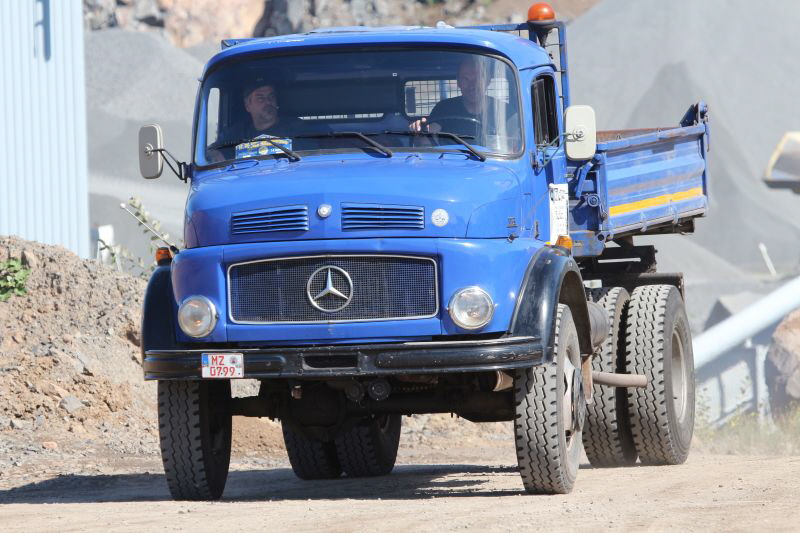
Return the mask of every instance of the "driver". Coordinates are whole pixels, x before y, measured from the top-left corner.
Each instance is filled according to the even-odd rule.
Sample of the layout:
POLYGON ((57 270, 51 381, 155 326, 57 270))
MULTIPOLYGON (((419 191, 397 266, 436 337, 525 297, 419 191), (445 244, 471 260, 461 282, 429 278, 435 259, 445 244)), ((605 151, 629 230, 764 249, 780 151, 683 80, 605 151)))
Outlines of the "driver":
POLYGON ((301 120, 291 117, 284 117, 279 114, 278 94, 274 83, 262 79, 258 79, 245 86, 243 93, 243 103, 248 116, 242 121, 223 130, 218 137, 218 141, 209 147, 208 159, 215 163, 233 157, 233 146, 226 146, 232 143, 243 142, 265 134, 275 137, 285 138, 294 136, 301 132, 304 126, 301 120))
POLYGON ((457 76, 457 85, 462 95, 442 100, 436 104, 428 117, 424 117, 411 123, 408 128, 413 132, 423 132, 438 133, 444 130, 461 135, 473 135, 477 133, 475 125, 484 123, 489 112, 494 108, 494 99, 486 94, 490 82, 484 70, 479 64, 476 58, 468 58, 460 64, 457 76))

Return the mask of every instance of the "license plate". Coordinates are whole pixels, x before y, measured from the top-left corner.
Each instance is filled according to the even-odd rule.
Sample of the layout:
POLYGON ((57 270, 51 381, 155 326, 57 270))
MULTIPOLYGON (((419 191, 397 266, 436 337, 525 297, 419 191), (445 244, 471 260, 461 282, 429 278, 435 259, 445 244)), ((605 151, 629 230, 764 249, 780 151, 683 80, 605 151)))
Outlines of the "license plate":
POLYGON ((201 357, 201 374, 203 378, 220 378, 224 379, 235 378, 243 378, 243 355, 240 353, 203 353, 201 357))

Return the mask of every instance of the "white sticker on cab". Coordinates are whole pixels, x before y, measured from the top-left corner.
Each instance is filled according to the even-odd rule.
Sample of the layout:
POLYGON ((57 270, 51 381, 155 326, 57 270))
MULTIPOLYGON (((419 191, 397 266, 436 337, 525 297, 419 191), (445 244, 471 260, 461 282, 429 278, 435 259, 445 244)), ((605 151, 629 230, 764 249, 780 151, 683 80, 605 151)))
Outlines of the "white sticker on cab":
POLYGON ((549 184, 549 191, 550 225, 550 233, 549 244, 555 244, 559 236, 564 235, 569 235, 569 228, 568 213, 569 207, 568 184, 549 184))

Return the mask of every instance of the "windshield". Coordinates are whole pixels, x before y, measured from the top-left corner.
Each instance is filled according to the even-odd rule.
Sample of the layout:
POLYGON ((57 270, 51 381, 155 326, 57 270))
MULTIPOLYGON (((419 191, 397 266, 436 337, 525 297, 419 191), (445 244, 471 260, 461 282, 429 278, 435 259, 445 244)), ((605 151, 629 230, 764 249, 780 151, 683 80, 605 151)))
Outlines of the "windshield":
POLYGON ((202 166, 237 159, 260 157, 287 157, 293 160, 315 152, 335 150, 359 150, 386 157, 398 150, 460 151, 469 154, 508 156, 521 152, 522 133, 516 77, 512 68, 501 59, 473 53, 430 50, 384 50, 379 51, 322 53, 271 57, 231 63, 216 70, 204 80, 197 130, 195 162, 202 166))

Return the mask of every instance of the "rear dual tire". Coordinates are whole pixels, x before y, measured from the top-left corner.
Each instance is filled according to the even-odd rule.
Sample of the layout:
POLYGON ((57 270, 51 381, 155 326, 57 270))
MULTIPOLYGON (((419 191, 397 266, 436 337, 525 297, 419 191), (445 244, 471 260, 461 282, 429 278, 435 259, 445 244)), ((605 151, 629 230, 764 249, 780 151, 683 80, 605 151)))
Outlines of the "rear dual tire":
POLYGON ((694 370, 691 336, 682 298, 677 288, 671 285, 648 285, 635 288, 629 299, 626 291, 620 287, 591 290, 587 296, 607 309, 611 329, 607 340, 593 356, 593 370, 621 373, 643 374, 649 382, 644 388, 618 388, 594 386, 593 405, 588 406, 588 414, 583 437, 587 456, 593 466, 606 467, 631 465, 638 459, 645 465, 672 465, 684 463, 688 456, 694 425, 695 393, 694 370))
POLYGON ((284 422, 283 427, 284 440, 293 470, 298 477, 305 480, 338 478, 343 473, 350 477, 369 477, 389 474, 395 465, 401 430, 401 415, 381 415, 367 417, 350 421, 333 439, 324 440, 313 436, 296 427, 284 422))
POLYGON ((695 405, 694 365, 690 330, 681 295, 676 287, 669 285, 638 286, 631 296, 627 325, 626 364, 629 372, 646 375, 649 384, 643 388, 627 389, 631 428, 636 449, 642 463, 650 465, 674 465, 684 463, 688 456, 694 427, 695 405))
MULTIPOLYGON (((594 467, 607 467, 628 466, 636 463, 637 455, 630 426, 627 391, 621 388, 593 385, 593 402, 587 406, 587 416, 583 433, 583 440, 586 456, 594 467)), ((626 332, 627 314, 630 298, 627 291, 620 287, 591 289, 587 293, 588 299, 599 304, 606 311, 609 328, 608 335, 603 343, 592 356, 592 371, 619 373, 626 373, 626 332)))

